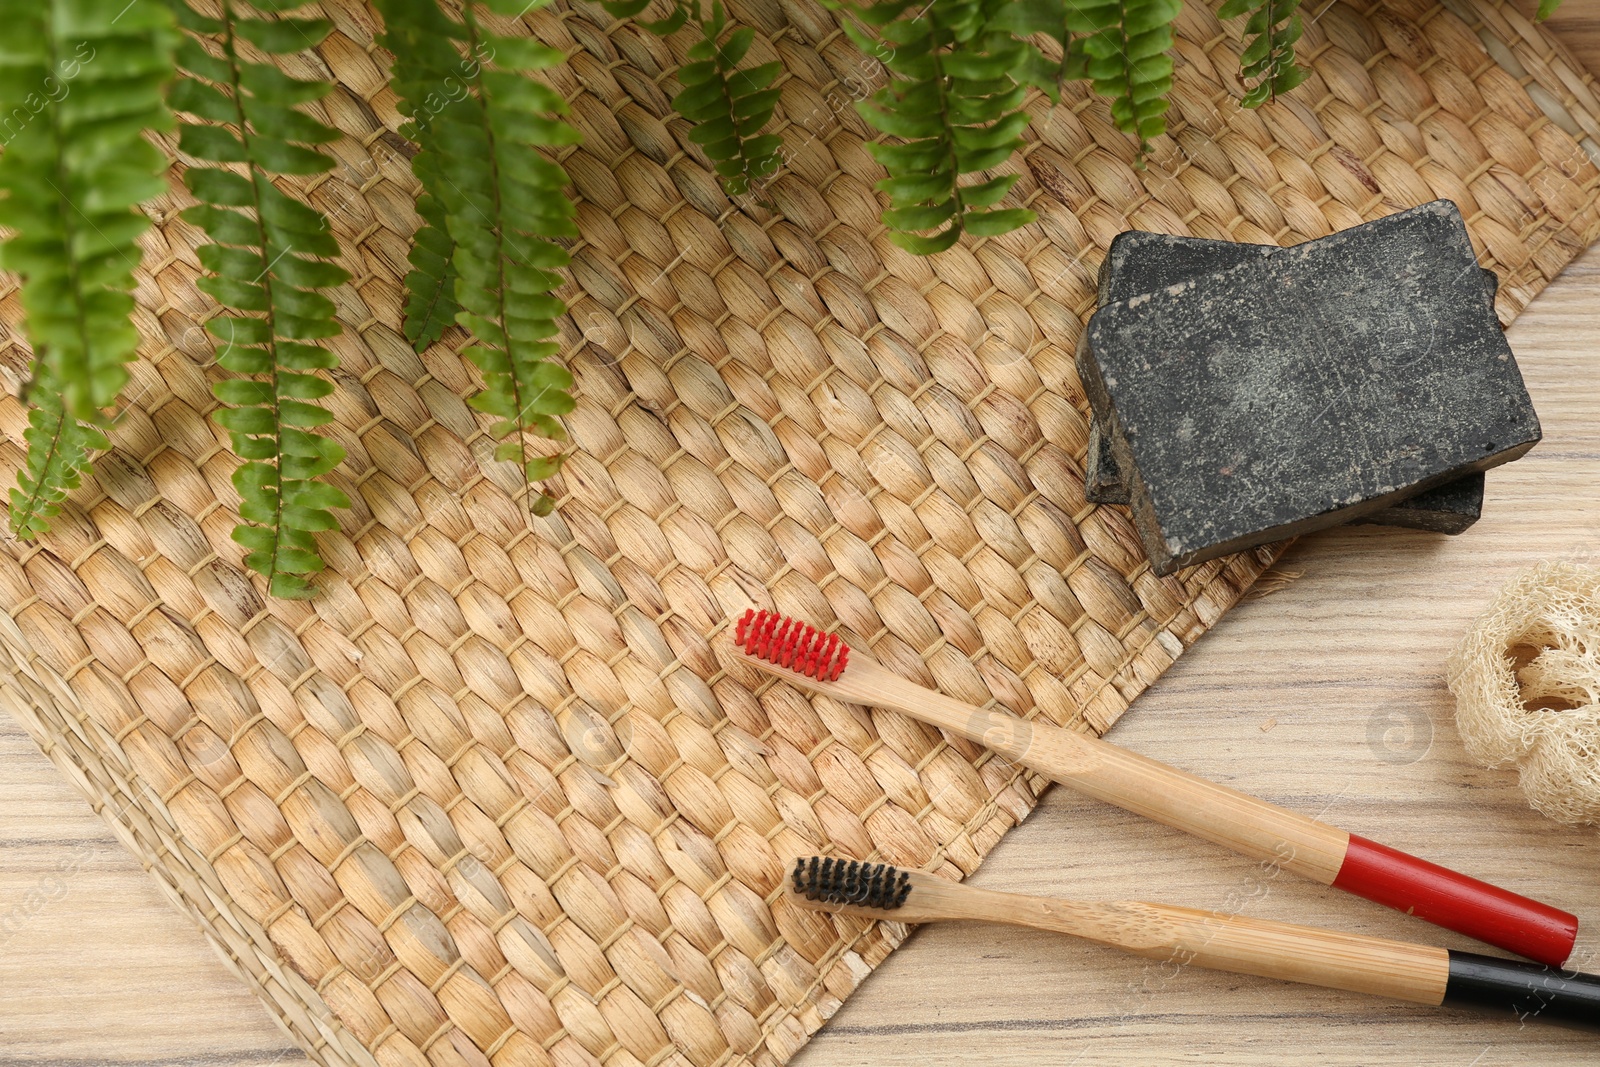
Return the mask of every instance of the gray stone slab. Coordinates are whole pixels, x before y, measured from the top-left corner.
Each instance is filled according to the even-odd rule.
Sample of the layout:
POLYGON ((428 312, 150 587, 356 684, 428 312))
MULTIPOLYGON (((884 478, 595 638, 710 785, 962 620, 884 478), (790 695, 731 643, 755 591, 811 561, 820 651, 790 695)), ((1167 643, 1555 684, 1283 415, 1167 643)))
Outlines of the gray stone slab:
MULTIPOLYGON (((1198 275, 1228 269, 1240 263, 1279 251, 1281 247, 1192 238, 1144 231, 1128 231, 1115 238, 1098 274, 1098 305, 1103 305, 1159 289, 1198 275)), ((1481 472, 1431 490, 1427 490, 1355 522, 1460 534, 1481 517, 1484 481, 1481 472)), ((1100 429, 1101 416, 1092 412, 1085 475, 1087 500, 1098 503, 1127 504, 1130 500, 1105 434, 1100 429)), ((1482 269, 1485 298, 1492 312, 1499 279, 1492 270, 1482 269)))
POLYGON ((1517 457, 1539 440, 1538 423, 1509 347, 1483 296, 1482 277, 1459 213, 1449 201, 1438 201, 1299 246, 1252 257, 1245 262, 1103 306, 1079 341, 1084 383, 1128 486, 1135 522, 1158 574, 1265 542, 1371 516, 1405 498, 1517 457))

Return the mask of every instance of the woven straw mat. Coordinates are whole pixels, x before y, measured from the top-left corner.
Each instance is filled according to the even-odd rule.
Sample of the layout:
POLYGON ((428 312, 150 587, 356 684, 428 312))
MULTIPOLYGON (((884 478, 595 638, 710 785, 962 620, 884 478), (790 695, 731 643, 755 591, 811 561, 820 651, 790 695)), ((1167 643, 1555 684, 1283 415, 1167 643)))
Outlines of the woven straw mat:
MULTIPOLYGON (((181 191, 156 206, 137 286, 143 348, 109 452, 45 539, 0 551, 0 696, 317 1063, 395 1067, 783 1063, 905 935, 904 929, 798 911, 779 891, 789 859, 817 850, 964 875, 1030 810, 1044 783, 1002 759, 900 717, 771 685, 730 653, 724 625, 751 604, 829 625, 926 686, 1101 732, 1271 564, 1272 548, 1156 578, 1122 510, 1084 503, 1086 407, 1071 357, 1104 247, 1126 227, 1291 244, 1441 196, 1461 205, 1509 320, 1596 235, 1600 115, 1591 80, 1545 31, 1491 0, 1308 9, 1308 84, 1256 113, 1237 108, 1239 33, 1194 2, 1181 15, 1171 125, 1146 169, 1081 84, 1052 112, 1041 98, 1014 196, 1040 213, 1036 225, 919 260, 884 238, 866 127, 848 106, 882 79, 813 0, 735 1, 733 17, 759 30, 749 63, 779 59, 785 166, 759 201, 728 202, 668 105, 689 33, 663 41, 583 5, 530 13, 523 28, 571 56, 552 74, 586 139, 563 158, 580 202, 565 339, 580 395, 555 516, 530 521, 514 466, 493 463, 458 330, 418 357, 398 332, 415 188, 371 11, 351 0, 326 0, 337 29, 317 52, 338 86, 317 110, 345 133, 332 174, 286 182, 333 218, 355 279, 335 293, 343 322, 332 431, 350 454, 335 478, 355 504, 321 544, 329 565, 315 602, 269 601, 239 560, 232 456, 209 416, 217 371, 201 323, 219 309, 196 291, 198 231, 180 220, 181 191)), ((2 375, 15 395, 27 365, 14 283, 4 285, 2 375)), ((21 466, 24 408, 0 399, 4 469, 21 466)))

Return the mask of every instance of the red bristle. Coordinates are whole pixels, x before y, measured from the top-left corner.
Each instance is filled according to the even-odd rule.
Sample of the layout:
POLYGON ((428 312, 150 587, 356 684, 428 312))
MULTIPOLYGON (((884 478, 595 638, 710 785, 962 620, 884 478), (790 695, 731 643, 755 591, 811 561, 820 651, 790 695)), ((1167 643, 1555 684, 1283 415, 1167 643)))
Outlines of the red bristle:
POLYGON ((761 652, 762 657, 770 661, 781 656, 783 635, 781 625, 781 617, 774 617, 769 619, 763 627, 763 642, 761 652))
POLYGON ((792 666, 795 642, 799 635, 799 629, 794 619, 783 617, 775 629, 773 642, 774 646, 774 653, 771 659, 781 665, 787 667, 792 666))
POLYGON ((807 673, 817 677, 821 677, 820 671, 832 660, 835 650, 840 643, 837 634, 829 634, 825 639, 814 644, 811 651, 809 669, 807 673))
POLYGON ((757 630, 759 638, 756 648, 756 653, 765 659, 768 655, 771 647, 772 633, 776 626, 777 618, 762 613, 757 616, 757 630))
POLYGON ((749 654, 819 680, 833 681, 839 678, 847 662, 849 649, 836 634, 824 634, 808 624, 771 612, 750 609, 738 621, 734 630, 734 640, 749 654))

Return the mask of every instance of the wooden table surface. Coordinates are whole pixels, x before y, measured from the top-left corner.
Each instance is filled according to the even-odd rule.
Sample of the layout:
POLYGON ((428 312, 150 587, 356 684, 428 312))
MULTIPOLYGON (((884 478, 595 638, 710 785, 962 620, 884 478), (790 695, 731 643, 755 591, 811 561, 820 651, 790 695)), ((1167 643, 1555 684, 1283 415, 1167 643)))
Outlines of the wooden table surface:
MULTIPOLYGON (((1302 575, 1275 594, 1243 603, 1147 693, 1111 734, 1123 745, 1587 916, 1574 962, 1600 972, 1600 863, 1594 831, 1561 827, 1529 810, 1510 771, 1477 769, 1464 756, 1441 673, 1445 655, 1503 582, 1528 563, 1556 556, 1600 557, 1600 247, 1546 291, 1509 332, 1545 427, 1545 441, 1525 459, 1490 474, 1484 519, 1460 539, 1364 526, 1305 538, 1280 567, 1302 575)), ((1596 1063, 1600 1038, 1192 968, 1178 970, 1063 938, 966 923, 922 929, 879 969, 795 1061, 800 1067, 897 1062, 1069 1065, 1408 1063, 1465 1067, 1596 1063)), ((0 1065, 300 1067, 308 1062, 9 716, 0 715, 0 1065)), ((1472 949, 1471 941, 1287 875, 1265 880, 1253 862, 1058 788, 995 852, 974 881, 982 886, 1074 896, 1157 900, 1472 949)), ((1570 0, 1555 21, 1593 70, 1600 70, 1600 0, 1570 0)))

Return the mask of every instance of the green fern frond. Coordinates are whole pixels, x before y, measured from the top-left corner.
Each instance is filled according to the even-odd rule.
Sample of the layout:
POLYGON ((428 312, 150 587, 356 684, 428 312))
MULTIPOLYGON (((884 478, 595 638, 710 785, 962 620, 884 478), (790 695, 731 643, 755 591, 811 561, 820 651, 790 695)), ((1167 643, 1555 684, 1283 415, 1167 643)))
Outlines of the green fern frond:
POLYGON ((162 154, 140 136, 145 130, 166 129, 172 120, 161 100, 175 39, 168 10, 157 0, 0 0, 0 131, 9 134, 0 167, 0 223, 14 232, 0 247, 0 266, 22 276, 21 299, 40 386, 33 393, 27 484, 20 499, 13 493, 12 527, 23 537, 36 536, 80 477, 89 449, 104 446, 95 425, 121 392, 139 339, 131 323, 133 271, 140 258, 138 239, 150 222, 135 206, 164 192, 162 154))
POLYGON ((1301 36, 1302 22, 1297 10, 1300 0, 1227 0, 1218 11, 1218 17, 1226 19, 1250 14, 1243 31, 1249 42, 1239 58, 1243 77, 1258 79, 1241 100, 1242 107, 1254 108, 1301 84, 1310 73, 1296 63, 1294 46, 1301 36))
MULTIPOLYGON (((226 406, 214 414, 243 462, 232 477, 242 501, 234 539, 249 550, 244 563, 264 576, 272 596, 304 598, 316 592, 307 576, 324 568, 313 534, 336 526, 331 510, 350 506, 344 492, 320 480, 344 458, 344 448, 314 430, 333 418, 317 401, 334 391, 331 383, 315 372, 337 366, 337 356, 317 342, 340 333, 333 302, 317 290, 345 283, 349 273, 329 261, 340 251, 323 214, 276 189, 272 174, 316 174, 333 167, 333 160, 313 146, 337 139, 338 133, 296 108, 331 91, 328 82, 293 80, 273 66, 241 59, 240 39, 269 54, 293 54, 316 46, 332 28, 326 20, 309 18, 265 19, 240 15, 232 0, 219 0, 220 18, 200 13, 182 0, 172 0, 181 23, 192 35, 179 46, 178 60, 184 74, 169 93, 173 107, 202 121, 185 121, 180 128, 180 150, 197 161, 184 179, 201 204, 183 213, 212 239, 197 251, 206 273, 197 286, 235 312, 210 319, 206 329, 221 342, 218 363, 239 376, 214 385, 215 396, 226 406), (198 36, 219 44, 220 58, 201 46, 198 36)), ((304 0, 255 0, 254 7, 273 14, 302 7, 304 0)))
POLYGON ((727 24, 721 0, 714 0, 712 17, 699 23, 703 38, 688 50, 689 62, 677 71, 684 88, 672 99, 674 109, 695 125, 689 136, 710 158, 730 197, 748 193, 752 183, 770 176, 780 165, 781 137, 759 132, 772 118, 780 92, 771 86, 783 68, 777 60, 744 71, 737 68, 753 43, 754 30, 748 27, 735 30, 724 43, 718 43, 727 24))
POLYGON ((457 276, 453 263, 454 243, 449 237, 443 205, 431 194, 424 192, 418 197, 416 209, 423 222, 414 234, 408 260, 412 268, 405 277, 407 295, 402 325, 406 338, 419 353, 439 340, 446 328, 454 322, 461 309, 454 296, 457 276))
POLYGON ((1543 21, 1551 17, 1560 6, 1562 0, 1540 0, 1536 13, 1536 21, 1543 21))
POLYGON ((859 11, 860 21, 874 28, 883 45, 858 23, 847 19, 844 30, 860 48, 878 53, 894 76, 887 86, 856 107, 872 127, 899 140, 896 144, 872 143, 868 149, 890 174, 875 187, 889 196, 892 207, 882 215, 895 243, 917 254, 932 254, 952 246, 965 231, 979 236, 997 235, 1034 221, 1033 211, 994 208, 1019 178, 1015 174, 964 185, 961 176, 998 167, 1019 147, 1030 116, 1021 109, 1026 87, 1012 76, 1029 66, 1028 53, 1034 48, 1013 34, 989 29, 990 19, 1002 10, 1007 0, 938 0, 913 10, 912 0, 884 0, 859 11))
MULTIPOLYGON (((1021 42, 1043 35, 1057 43, 1062 53, 1060 61, 1049 61, 1035 46, 1009 46, 1015 58, 1011 76, 1020 83, 1037 87, 1045 93, 1053 104, 1059 103, 1062 83, 1084 77, 1081 71, 1074 72, 1071 59, 1071 35, 1066 23, 1066 0, 1002 0, 988 18, 985 27, 986 33, 1007 35, 1021 42)), ((1008 47, 1004 41, 998 41, 998 47, 1008 47)))
MULTIPOLYGON (((734 30, 725 41, 721 39, 729 23, 721 0, 713 0, 710 17, 705 16, 698 0, 678 0, 671 14, 662 20, 639 20, 639 26, 664 37, 694 21, 702 37, 687 50, 688 62, 677 71, 683 88, 672 100, 673 109, 694 125, 688 137, 703 148, 730 196, 742 195, 781 166, 781 137, 760 133, 773 116, 780 92, 772 87, 783 68, 778 60, 740 71, 738 66, 754 42, 754 30, 747 27, 734 30)), ((602 7, 617 19, 635 17, 647 7, 650 0, 602 0, 602 7)))
POLYGON ((386 26, 378 41, 395 56, 392 83, 407 121, 399 132, 419 146, 411 167, 424 188, 416 207, 422 222, 414 236, 408 259, 412 267, 405 279, 407 298, 403 321, 404 334, 418 352, 435 343, 461 310, 455 298, 454 244, 446 224, 444 207, 436 192, 445 181, 439 170, 439 148, 432 132, 433 119, 452 95, 459 94, 476 60, 463 58, 455 46, 461 35, 458 26, 445 17, 433 0, 375 0, 386 26))
POLYGON ((18 485, 10 490, 10 520, 13 531, 24 539, 36 538, 47 530, 49 521, 58 514, 68 493, 79 486, 90 452, 110 447, 97 427, 79 422, 64 412, 60 386, 49 378, 49 371, 42 361, 34 359, 29 389, 31 404, 28 429, 24 434, 27 446, 27 467, 18 475, 18 485))
MULTIPOLYGON (((459 78, 469 92, 442 94, 441 66, 448 62, 437 48, 418 69, 417 80, 403 74, 399 86, 415 125, 419 108, 428 107, 426 138, 433 139, 435 165, 415 172, 443 207, 456 277, 457 320, 476 341, 463 352, 482 371, 486 386, 469 403, 494 417, 495 459, 516 462, 530 484, 540 482, 557 473, 565 455, 543 456, 529 452, 526 434, 564 440, 560 417, 573 410, 573 378, 557 358, 557 319, 566 313, 565 304, 553 294, 570 257, 557 241, 576 237, 575 208, 565 192, 567 173, 539 152, 579 143, 579 133, 559 117, 568 110, 560 95, 527 75, 563 62, 563 54, 528 38, 487 33, 477 20, 480 7, 513 19, 528 11, 526 0, 467 0, 460 21, 435 37, 450 45, 455 65, 444 76, 459 78)), ((542 493, 530 504, 534 514, 548 514, 554 500, 542 493)), ((384 10, 403 6, 399 0, 384 0, 384 10)))
POLYGON ((1067 27, 1075 36, 1069 44, 1069 63, 1090 80, 1095 91, 1111 99, 1111 111, 1118 128, 1138 138, 1141 157, 1149 148, 1149 140, 1165 132, 1165 118, 1174 65, 1168 51, 1173 47, 1173 24, 1181 9, 1182 0, 1067 0, 1067 27))

